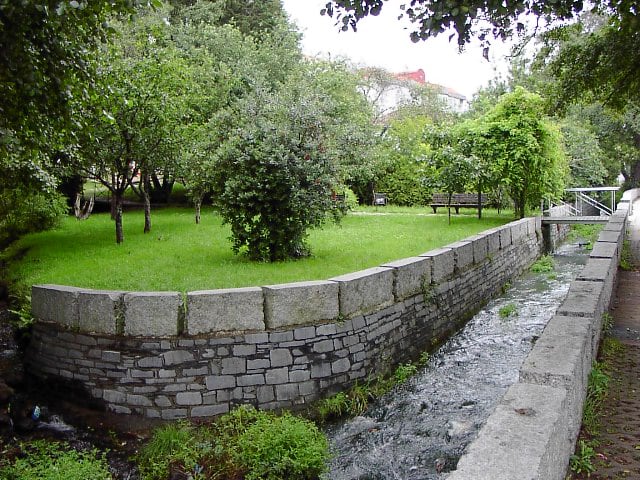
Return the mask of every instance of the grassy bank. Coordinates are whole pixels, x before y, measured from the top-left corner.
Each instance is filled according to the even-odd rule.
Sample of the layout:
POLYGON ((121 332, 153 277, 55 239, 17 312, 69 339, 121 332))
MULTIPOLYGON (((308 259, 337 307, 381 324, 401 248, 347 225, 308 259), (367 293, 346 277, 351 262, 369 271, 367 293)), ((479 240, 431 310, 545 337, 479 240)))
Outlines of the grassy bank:
POLYGON ((436 215, 428 214, 427 209, 364 208, 345 217, 340 225, 327 225, 324 229, 311 231, 309 242, 313 256, 299 260, 272 264, 251 262, 243 256, 231 253, 230 230, 212 210, 205 211, 201 225, 194 224, 192 209, 167 209, 153 212, 153 233, 142 234, 143 213, 139 211, 124 213, 125 243, 115 245, 113 223, 108 214, 97 214, 82 222, 67 217, 58 229, 26 236, 5 254, 20 259, 11 261, 10 278, 27 286, 39 283, 67 284, 86 288, 136 290, 193 290, 275 284, 306 280, 322 279, 379 265, 386 262, 419 254, 513 220, 512 213, 485 211, 483 220, 479 221, 472 210, 454 217, 449 226, 446 213, 436 215))

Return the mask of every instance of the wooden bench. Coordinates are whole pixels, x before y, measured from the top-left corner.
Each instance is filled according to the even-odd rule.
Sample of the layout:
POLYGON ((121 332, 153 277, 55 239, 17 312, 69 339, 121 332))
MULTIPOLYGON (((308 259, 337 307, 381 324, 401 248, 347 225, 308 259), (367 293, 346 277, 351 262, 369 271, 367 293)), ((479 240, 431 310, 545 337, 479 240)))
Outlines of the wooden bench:
MULTIPOLYGON (((451 207, 455 208, 456 215, 461 207, 470 208, 478 208, 478 195, 474 193, 454 193, 451 198, 451 207)), ((434 214, 437 213, 437 207, 448 207, 448 194, 444 193, 433 193, 430 205, 433 210, 434 214)), ((487 203, 488 200, 486 194, 481 194, 481 206, 484 207, 487 203)))

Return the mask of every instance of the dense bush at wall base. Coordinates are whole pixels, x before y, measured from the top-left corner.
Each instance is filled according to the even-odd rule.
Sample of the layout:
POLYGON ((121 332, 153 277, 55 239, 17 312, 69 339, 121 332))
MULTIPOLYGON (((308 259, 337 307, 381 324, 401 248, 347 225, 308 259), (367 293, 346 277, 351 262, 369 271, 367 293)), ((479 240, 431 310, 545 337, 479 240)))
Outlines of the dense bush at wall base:
POLYGON ((297 407, 341 390, 361 379, 389 371, 393 366, 416 358, 421 352, 444 340, 507 282, 530 265, 542 251, 541 219, 532 218, 518 221, 422 255, 324 281, 251 288, 187 293, 135 293, 94 291, 55 286, 34 286, 32 308, 37 319, 27 360, 32 373, 43 378, 63 378, 79 384, 114 411, 168 419, 213 416, 227 412, 236 405, 250 404, 264 408, 297 407))

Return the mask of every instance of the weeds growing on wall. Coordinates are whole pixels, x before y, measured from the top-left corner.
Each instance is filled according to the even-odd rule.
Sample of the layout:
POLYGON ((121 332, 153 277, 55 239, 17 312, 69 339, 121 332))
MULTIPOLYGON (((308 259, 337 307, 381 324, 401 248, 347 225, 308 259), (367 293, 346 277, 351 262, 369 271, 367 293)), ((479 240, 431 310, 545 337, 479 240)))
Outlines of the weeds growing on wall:
POLYGON ((303 480, 314 480, 325 470, 328 458, 328 441, 322 432, 311 422, 286 412, 280 415, 270 412, 259 411, 249 406, 242 406, 208 424, 196 426, 186 422, 179 422, 161 427, 155 431, 151 440, 140 452, 137 459, 142 478, 146 480, 163 480, 167 478, 177 478, 235 480, 241 478, 248 480, 275 480, 280 479, 303 480))
MULTIPOLYGON (((599 360, 594 362, 589 377, 586 397, 583 409, 582 428, 576 450, 570 459, 570 470, 576 474, 588 476, 597 469, 593 462, 597 457, 595 448, 599 446, 597 438, 602 427, 602 419, 604 403, 609 393, 610 388, 613 359, 621 355, 625 347, 620 341, 612 337, 604 336, 599 352, 599 360)), ((611 329, 613 324, 613 317, 606 312, 603 316, 603 331, 606 335, 611 329)))
POLYGON ((317 403, 315 410, 309 414, 322 423, 331 420, 362 415, 368 407, 370 402, 390 391, 396 386, 404 383, 418 372, 418 368, 426 366, 430 355, 424 351, 417 362, 400 364, 389 377, 378 376, 363 383, 357 382, 352 388, 345 392, 340 392, 317 403))
POLYGON ((634 267, 632 258, 631 245, 629 239, 624 239, 623 246, 619 265, 622 270, 626 271, 630 271, 634 270, 634 267))

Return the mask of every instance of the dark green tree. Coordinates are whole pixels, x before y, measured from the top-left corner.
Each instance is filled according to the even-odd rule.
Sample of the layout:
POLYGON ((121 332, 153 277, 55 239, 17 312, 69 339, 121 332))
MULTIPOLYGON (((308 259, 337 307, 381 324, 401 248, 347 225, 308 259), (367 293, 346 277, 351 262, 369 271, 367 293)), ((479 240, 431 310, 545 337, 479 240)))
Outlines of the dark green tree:
POLYGON ((559 129, 544 117, 545 102, 539 95, 528 92, 523 87, 516 87, 515 91, 503 95, 495 107, 479 118, 470 121, 464 126, 470 136, 470 149, 475 157, 488 160, 492 179, 499 179, 499 185, 503 185, 514 203, 517 217, 524 218, 527 207, 537 207, 543 198, 561 196, 567 174, 567 167, 559 129))
POLYGON ((279 91, 258 90, 239 104, 235 126, 225 135, 227 139, 216 152, 216 160, 213 170, 212 195, 214 206, 231 227, 234 252, 246 251, 251 259, 271 262, 305 255, 309 252, 305 242, 308 229, 322 225, 328 218, 336 218, 339 212, 330 195, 337 182, 337 154, 332 147, 332 121, 327 115, 332 110, 331 99, 309 88, 303 75, 295 77, 279 91))

